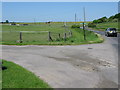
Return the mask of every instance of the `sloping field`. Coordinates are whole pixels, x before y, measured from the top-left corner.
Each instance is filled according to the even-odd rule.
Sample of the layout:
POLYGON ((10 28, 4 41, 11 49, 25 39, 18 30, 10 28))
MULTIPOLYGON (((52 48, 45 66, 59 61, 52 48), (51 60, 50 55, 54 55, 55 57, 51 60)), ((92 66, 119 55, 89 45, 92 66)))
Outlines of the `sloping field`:
POLYGON ((118 22, 105 22, 107 23, 103 23, 97 24, 97 27, 95 28, 94 29, 102 31, 104 31, 108 28, 114 28, 118 29, 118 22))

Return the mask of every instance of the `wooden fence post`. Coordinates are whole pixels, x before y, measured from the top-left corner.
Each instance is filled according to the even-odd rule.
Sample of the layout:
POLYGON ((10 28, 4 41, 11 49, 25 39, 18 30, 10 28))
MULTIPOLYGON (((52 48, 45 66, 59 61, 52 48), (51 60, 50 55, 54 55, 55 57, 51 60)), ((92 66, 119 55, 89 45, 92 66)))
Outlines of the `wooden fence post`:
POLYGON ((20 32, 20 43, 24 42, 22 40, 22 32, 20 32))
POLYGON ((85 27, 84 21, 83 23, 83 28, 84 36, 84 40, 86 40, 86 36, 85 27))
POLYGON ((70 31, 70 35, 72 38, 72 31, 70 31))
POLYGON ((64 39, 66 42, 66 33, 64 33, 64 39))
POLYGON ((60 38, 60 32, 58 36, 59 36, 59 40, 60 38))
POLYGON ((48 32, 48 41, 53 41, 51 37, 51 32, 48 32))

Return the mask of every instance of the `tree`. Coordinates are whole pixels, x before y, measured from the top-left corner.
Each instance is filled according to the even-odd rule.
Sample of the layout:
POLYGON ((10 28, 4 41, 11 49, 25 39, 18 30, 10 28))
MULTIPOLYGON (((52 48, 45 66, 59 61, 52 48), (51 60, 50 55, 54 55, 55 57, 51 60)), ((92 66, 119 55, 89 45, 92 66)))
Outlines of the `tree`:
POLYGON ((98 23, 102 23, 104 21, 101 19, 102 18, 98 19, 98 23))
POLYGON ((108 18, 108 21, 112 21, 114 18, 114 16, 112 16, 108 18))
POLYGON ((98 20, 94 20, 93 23, 98 23, 98 20))
POLYGON ((109 22, 116 22, 120 21, 120 13, 116 14, 112 16, 111 16, 108 18, 105 16, 101 18, 94 20, 93 19, 93 23, 98 24, 98 23, 109 22))
POLYGON ((93 23, 97 24, 98 23, 107 22, 107 20, 108 22, 107 17, 103 17, 101 18, 100 18, 96 20, 93 21, 93 23))
POLYGON ((117 14, 113 17, 116 18, 118 18, 116 19, 120 18, 120 13, 117 14))
POLYGON ((94 23, 90 23, 89 22, 88 27, 92 27, 92 28, 96 27, 96 24, 94 23))
POLYGON ((9 23, 9 21, 7 19, 5 23, 9 23))
POLYGON ((100 23, 105 22, 107 21, 107 17, 103 17, 99 19, 97 19, 101 21, 102 22, 100 23))
POLYGON ((116 18, 111 21, 113 22, 118 22, 118 19, 116 18))

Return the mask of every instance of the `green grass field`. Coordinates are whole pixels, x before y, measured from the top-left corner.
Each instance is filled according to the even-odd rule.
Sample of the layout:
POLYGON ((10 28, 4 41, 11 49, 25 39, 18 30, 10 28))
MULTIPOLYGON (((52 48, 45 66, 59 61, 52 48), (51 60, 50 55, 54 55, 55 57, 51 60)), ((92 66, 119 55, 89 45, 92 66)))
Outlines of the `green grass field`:
POLYGON ((92 28, 100 31, 104 31, 108 28, 114 28, 118 29, 118 22, 105 22, 107 23, 103 23, 97 24, 97 27, 96 28, 92 28))
POLYGON ((2 71, 2 88, 51 88, 49 85, 42 80, 41 80, 36 76, 32 73, 18 65, 12 62, 3 60, 3 66, 6 66, 7 68, 7 69, 2 71))
POLYGON ((86 32, 86 36, 87 40, 84 40, 83 31, 82 29, 72 29, 71 27, 74 23, 71 22, 67 23, 67 28, 64 27, 64 23, 60 22, 58 23, 53 23, 49 24, 41 23, 34 24, 30 24, 27 26, 14 26, 6 25, 2 25, 2 39, 1 43, 3 44, 14 45, 70 45, 83 44, 102 42, 99 37, 94 34, 93 32, 87 31, 86 32), (19 39, 20 31, 22 31, 22 35, 23 43, 19 43, 19 39), (51 32, 51 36, 53 40, 54 41, 48 41, 48 32, 51 32), (67 36, 66 41, 64 40, 64 36, 65 32, 67 36), (72 32, 72 38, 69 33, 72 32), (60 33, 60 37, 59 39, 59 35, 60 33))

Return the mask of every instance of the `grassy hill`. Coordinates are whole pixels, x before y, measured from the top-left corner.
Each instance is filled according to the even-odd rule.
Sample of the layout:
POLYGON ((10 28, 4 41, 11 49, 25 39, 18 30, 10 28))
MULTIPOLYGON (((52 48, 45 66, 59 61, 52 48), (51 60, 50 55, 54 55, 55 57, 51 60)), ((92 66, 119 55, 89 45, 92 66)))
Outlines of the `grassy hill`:
POLYGON ((104 17, 94 20, 90 23, 88 25, 89 28, 92 28, 96 30, 105 31, 105 29, 110 28, 114 28, 118 29, 119 33, 120 32, 119 25, 119 23, 118 23, 120 19, 120 13, 119 13, 117 14, 116 14, 107 18, 108 17, 104 17))
POLYGON ((119 32, 120 30, 118 28, 118 22, 106 22, 102 23, 96 24, 96 27, 93 27, 93 29, 101 31, 104 31, 108 28, 114 28, 118 29, 119 32))

